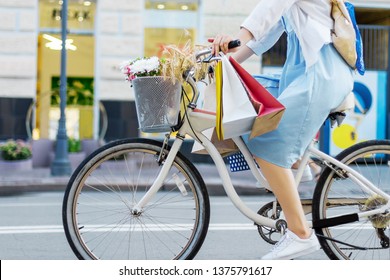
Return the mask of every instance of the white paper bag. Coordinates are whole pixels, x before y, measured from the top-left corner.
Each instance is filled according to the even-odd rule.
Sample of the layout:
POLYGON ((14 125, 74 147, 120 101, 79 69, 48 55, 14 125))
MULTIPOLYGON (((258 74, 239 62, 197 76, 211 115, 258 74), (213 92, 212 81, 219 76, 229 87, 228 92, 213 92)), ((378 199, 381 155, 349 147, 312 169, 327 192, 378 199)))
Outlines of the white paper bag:
POLYGON ((222 96, 223 112, 222 125, 224 133, 223 138, 226 139, 243 135, 250 132, 257 114, 238 75, 226 56, 222 56, 222 96))

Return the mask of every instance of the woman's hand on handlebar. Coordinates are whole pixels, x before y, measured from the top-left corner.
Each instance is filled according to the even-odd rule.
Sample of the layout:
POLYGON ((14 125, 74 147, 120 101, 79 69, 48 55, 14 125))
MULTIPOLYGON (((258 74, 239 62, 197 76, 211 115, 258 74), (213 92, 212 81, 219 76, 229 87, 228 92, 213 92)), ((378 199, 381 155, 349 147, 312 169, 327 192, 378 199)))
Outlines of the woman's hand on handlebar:
POLYGON ((240 41, 238 40, 234 40, 231 36, 227 35, 218 35, 214 38, 211 38, 207 40, 211 43, 212 43, 212 56, 217 56, 221 50, 224 53, 233 52, 237 51, 239 46, 240 46, 240 41))

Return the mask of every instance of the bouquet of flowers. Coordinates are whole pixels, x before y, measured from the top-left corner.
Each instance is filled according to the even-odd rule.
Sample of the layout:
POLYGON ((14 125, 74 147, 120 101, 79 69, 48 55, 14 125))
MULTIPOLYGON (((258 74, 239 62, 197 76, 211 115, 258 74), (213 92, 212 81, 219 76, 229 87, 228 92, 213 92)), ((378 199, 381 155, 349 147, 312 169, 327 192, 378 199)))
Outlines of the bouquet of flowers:
POLYGON ((121 71, 126 77, 127 81, 131 82, 138 77, 153 76, 162 76, 171 80, 174 85, 176 81, 184 82, 183 73, 191 69, 194 73, 194 77, 197 81, 205 77, 207 70, 207 65, 203 63, 197 63, 195 58, 196 48, 191 47, 191 42, 190 40, 181 48, 173 45, 165 46, 163 53, 163 58, 159 58, 155 56, 150 57, 138 58, 123 62, 120 67, 121 71))
POLYGON ((122 72, 126 77, 126 81, 132 82, 135 78, 139 77, 152 76, 157 76, 161 75, 161 64, 159 58, 155 56, 148 58, 137 58, 133 60, 123 62, 120 68, 122 72))

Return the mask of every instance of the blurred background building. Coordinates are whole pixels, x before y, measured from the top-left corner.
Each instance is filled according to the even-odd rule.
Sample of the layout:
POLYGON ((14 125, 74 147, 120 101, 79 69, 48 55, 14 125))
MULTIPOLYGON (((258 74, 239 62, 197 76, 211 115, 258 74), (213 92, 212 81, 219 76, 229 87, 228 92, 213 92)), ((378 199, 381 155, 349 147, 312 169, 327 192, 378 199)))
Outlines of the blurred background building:
MULTIPOLYGON (((162 46, 166 44, 184 44, 187 40, 183 30, 187 30, 196 44, 207 44, 207 38, 219 33, 236 34, 240 24, 259 0, 179 0, 175 1, 151 0, 69 0, 68 21, 68 71, 67 128, 68 136, 78 139, 111 140, 139 135, 132 90, 119 70, 120 63, 131 58, 161 54, 162 46)), ((60 42, 61 0, 0 0, 0 140, 12 139, 55 139, 56 135, 59 115, 60 42)), ((373 113, 377 124, 376 130, 366 137, 387 137, 387 103, 388 89, 390 0, 369 1, 356 0, 351 2, 355 4, 358 22, 363 36, 368 75, 357 82, 365 84, 371 94, 384 97, 383 106, 373 113)), ((254 56, 244 65, 252 74, 268 71, 276 71, 284 63, 285 42, 282 38, 275 47, 260 58, 254 56)), ((371 100, 370 107, 376 99, 371 100)))

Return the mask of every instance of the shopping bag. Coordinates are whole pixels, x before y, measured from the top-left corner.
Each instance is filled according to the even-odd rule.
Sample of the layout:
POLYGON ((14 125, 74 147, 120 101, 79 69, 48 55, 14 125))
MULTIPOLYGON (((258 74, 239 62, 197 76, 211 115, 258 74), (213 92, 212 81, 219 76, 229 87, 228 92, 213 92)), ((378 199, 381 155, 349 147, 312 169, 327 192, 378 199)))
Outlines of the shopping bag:
POLYGON ((252 129, 253 124, 257 116, 257 113, 252 105, 245 88, 229 60, 226 56, 222 55, 221 57, 222 65, 222 83, 218 85, 218 76, 217 79, 217 116, 216 131, 218 139, 227 139, 243 135, 249 133, 252 129), (222 115, 222 119, 218 118, 222 115), (221 96, 218 94, 222 93, 221 96))
MULTIPOLYGON (((238 151, 238 148, 232 139, 219 140, 216 133, 216 127, 209 128, 202 132, 214 145, 222 156, 228 155, 238 151)), ((217 108, 216 97, 217 94, 216 90, 216 83, 215 78, 211 83, 204 87, 202 92, 203 98, 202 106, 201 110, 209 112, 215 113, 217 108)), ((198 141, 194 141, 191 153, 198 154, 209 154, 206 150, 198 141)), ((222 76, 222 68, 219 70, 213 70, 221 73, 214 74, 214 76, 219 75, 221 80, 222 76)), ((220 101, 222 94, 221 92, 217 95, 220 95, 220 101)), ((219 88, 222 92, 222 87, 219 88)), ((219 67, 222 67, 221 63, 219 67)), ((222 116, 220 116, 220 117, 222 121, 222 116)))
POLYGON ((250 135, 250 139, 254 137, 259 136, 266 133, 276 129, 277 128, 285 110, 285 107, 269 92, 249 73, 237 62, 230 56, 229 60, 231 64, 237 73, 246 89, 252 103, 257 113, 257 116, 253 124, 250 135))
POLYGON ((365 73, 365 65, 364 61, 363 44, 362 39, 359 28, 357 24, 356 18, 355 15, 355 10, 353 4, 349 3, 350 2, 345 2, 346 9, 347 9, 350 16, 355 33, 356 37, 356 48, 357 58, 355 66, 357 71, 360 75, 364 75, 365 73))
MULTIPOLYGON (((216 133, 216 129, 215 128, 211 128, 206 130, 202 133, 214 144, 218 151, 223 157, 233 153, 235 153, 239 150, 237 146, 232 139, 219 140, 216 133)), ((208 154, 208 153, 200 143, 196 141, 195 140, 192 148, 191 153, 198 154, 208 154)))
POLYGON ((216 125, 215 130, 216 128, 216 134, 219 140, 223 138, 222 117, 223 119, 223 110, 222 95, 223 79, 222 74, 223 76, 222 67, 222 61, 218 61, 215 67, 215 80, 216 88, 215 86, 216 94, 215 92, 216 100, 216 125))
POLYGON ((250 168, 244 156, 241 152, 240 152, 229 155, 227 158, 228 164, 229 162, 230 171, 232 172, 236 172, 250 170, 250 168))
POLYGON ((202 104, 201 109, 206 111, 209 112, 215 113, 216 111, 216 85, 215 81, 213 82, 212 82, 206 86, 204 88, 202 92, 203 96, 203 100, 202 104))
POLYGON ((354 69, 356 69, 357 54, 356 49, 356 34, 352 22, 350 15, 345 5, 344 0, 331 0, 332 9, 331 10, 331 15, 334 21, 334 26, 331 33, 333 45, 345 61, 354 69))

